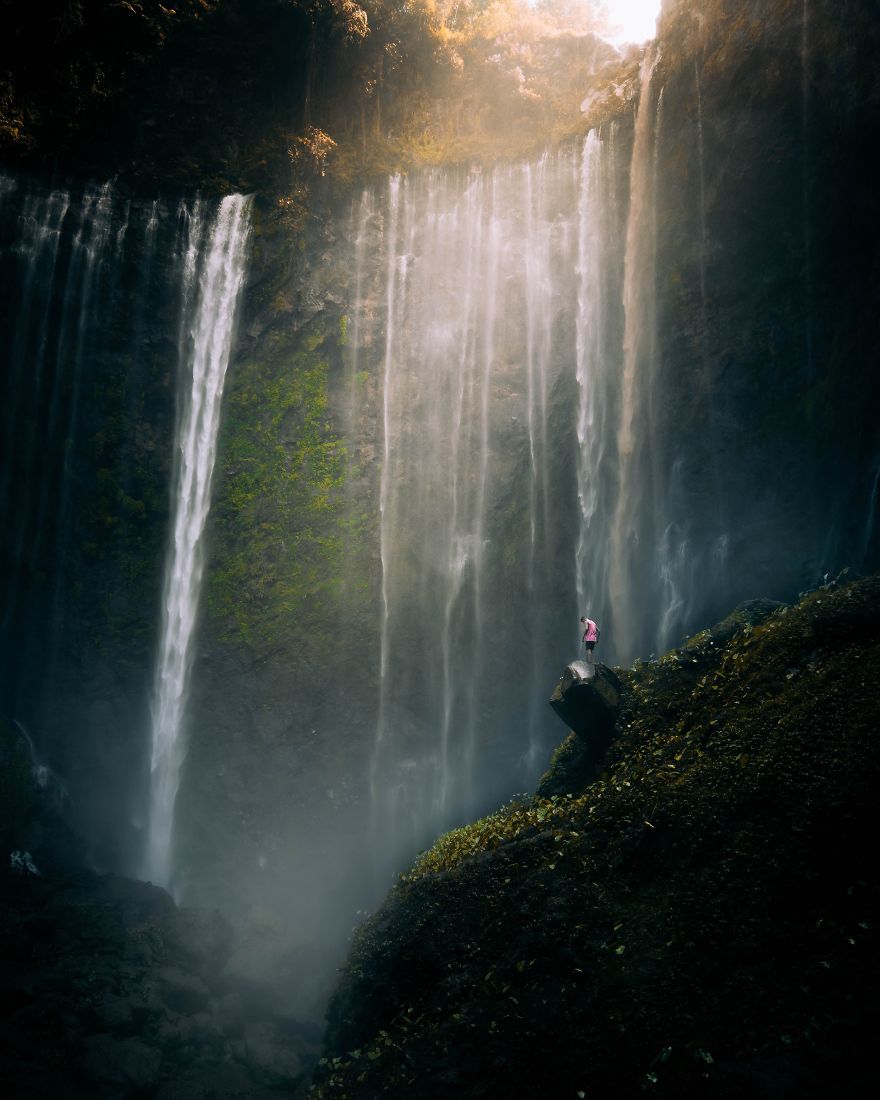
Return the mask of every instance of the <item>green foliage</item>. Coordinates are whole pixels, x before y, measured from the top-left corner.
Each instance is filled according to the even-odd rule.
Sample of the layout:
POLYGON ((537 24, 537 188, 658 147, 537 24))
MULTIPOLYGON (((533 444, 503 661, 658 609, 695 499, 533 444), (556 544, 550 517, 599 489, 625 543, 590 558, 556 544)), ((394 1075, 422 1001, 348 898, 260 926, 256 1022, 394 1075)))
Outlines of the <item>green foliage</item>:
POLYGON ((582 128, 578 102, 594 67, 584 32, 598 24, 597 4, 549 0, 534 8, 523 0, 496 0, 492 3, 374 0, 362 6, 353 0, 182 0, 171 8, 157 1, 90 6, 57 0, 57 17, 28 15, 21 6, 5 14, 0 37, 15 45, 0 73, 0 151, 23 160, 60 156, 97 174, 124 173, 166 184, 172 181, 214 192, 257 189, 280 198, 289 216, 296 221, 322 178, 340 182, 415 166, 515 155, 582 128))
POLYGON ((431 849, 420 854, 410 872, 402 876, 403 882, 413 882, 422 876, 452 869, 468 858, 482 852, 492 851, 501 845, 526 836, 539 829, 549 829, 570 821, 572 816, 584 807, 584 800, 566 796, 554 796, 548 799, 515 800, 498 811, 469 825, 453 830, 441 836, 431 849))
POLYGON ((219 483, 214 523, 225 549, 209 578, 209 599, 212 610, 247 642, 269 643, 310 617, 323 597, 337 595, 350 519, 342 511, 342 493, 348 461, 347 449, 329 421, 327 388, 329 363, 322 351, 326 335, 320 327, 289 346, 277 348, 270 363, 251 361, 238 370, 222 429, 219 483))

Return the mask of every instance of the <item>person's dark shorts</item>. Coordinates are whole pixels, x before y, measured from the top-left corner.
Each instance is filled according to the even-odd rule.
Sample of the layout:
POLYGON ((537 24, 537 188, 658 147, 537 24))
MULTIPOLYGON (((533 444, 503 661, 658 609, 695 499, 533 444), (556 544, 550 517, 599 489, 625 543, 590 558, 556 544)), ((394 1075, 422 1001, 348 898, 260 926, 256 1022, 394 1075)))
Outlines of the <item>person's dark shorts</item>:
POLYGON ((596 642, 594 641, 585 641, 585 647, 586 651, 591 652, 594 650, 596 642))

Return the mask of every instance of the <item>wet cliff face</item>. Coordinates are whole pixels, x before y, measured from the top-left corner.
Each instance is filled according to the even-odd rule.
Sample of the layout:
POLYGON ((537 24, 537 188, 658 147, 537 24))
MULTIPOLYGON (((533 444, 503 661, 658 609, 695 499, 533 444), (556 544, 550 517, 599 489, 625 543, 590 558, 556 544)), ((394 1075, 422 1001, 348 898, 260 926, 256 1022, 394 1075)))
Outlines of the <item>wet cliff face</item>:
POLYGON ((77 805, 90 859, 98 866, 119 866, 135 856, 142 816, 147 747, 148 699, 167 520, 179 303, 176 293, 174 200, 139 201, 108 185, 47 187, 36 181, 4 177, 0 222, 0 262, 8 292, 3 301, 3 473, 0 497, 3 519, 2 710, 30 730, 39 759, 61 775, 77 805))
POLYGON ((714 601, 748 578, 755 592, 772 592, 782 575, 805 582, 834 563, 876 561, 874 514, 878 452, 874 429, 879 391, 872 368, 879 337, 872 304, 876 294, 876 199, 867 183, 875 172, 878 89, 872 58, 876 46, 877 24, 864 4, 848 9, 849 28, 844 36, 837 8, 808 0, 789 4, 703 5, 699 14, 686 5, 668 5, 661 26, 661 58, 654 90, 657 116, 657 318, 664 461, 680 470, 678 491, 669 501, 669 518, 684 539, 714 527, 723 540, 722 583, 710 597, 687 595, 693 609, 720 610, 714 601))
MULTIPOLYGON (((871 145, 864 137, 876 123, 877 93, 867 60, 873 24, 858 7, 864 37, 841 42, 832 13, 819 4, 667 9, 657 52, 642 69, 641 148, 633 159, 635 102, 597 131, 617 166, 606 177, 605 306, 594 312, 550 298, 547 442, 551 549, 528 581, 530 499, 546 490, 532 478, 541 417, 529 421, 528 362, 537 363, 544 329, 517 336, 531 307, 499 293, 496 312, 479 307, 475 340, 496 344, 499 365, 491 380, 491 445, 504 459, 485 518, 494 580, 483 592, 485 621, 470 623, 448 652, 477 670, 480 630, 494 647, 475 711, 479 756, 465 766, 468 705, 443 693, 445 615, 464 615, 475 563, 461 554, 463 586, 435 596, 430 528, 418 526, 446 491, 442 473, 455 467, 425 419, 392 459, 390 508, 410 535, 389 598, 387 705, 396 731, 395 766, 433 768, 424 729, 440 734, 451 697, 454 795, 481 770, 501 790, 521 785, 533 686, 524 661, 536 636, 556 667, 571 655, 565 608, 601 592, 616 570, 620 595, 600 608, 606 650, 626 659, 662 649, 739 601, 760 594, 790 597, 826 570, 871 563, 878 387, 869 365, 878 341, 873 317, 871 145), (580 435, 576 363, 588 346, 609 376, 589 376, 603 413, 580 435), (639 249, 627 242, 626 221, 636 190, 641 212, 639 249), (621 449, 624 402, 630 401, 632 452, 621 449), (636 378, 628 397, 623 379, 629 341, 636 378), (577 494, 585 488, 599 496, 582 519, 577 494), (625 482, 628 506, 614 505, 625 482)), ((387 366, 418 372, 445 338, 443 268, 433 267, 433 302, 417 287, 442 246, 452 253, 472 176, 413 180, 395 216, 387 184, 335 207, 294 240, 267 223, 256 245, 250 312, 228 409, 227 444, 218 487, 209 638, 202 667, 181 839, 194 889, 238 894, 238 875, 278 896, 299 876, 288 860, 307 862, 318 882, 324 839, 344 898, 371 833, 376 738, 381 725, 383 420, 387 366), (236 809, 222 818, 223 844, 215 844, 212 791, 218 782, 236 809), (402 316, 420 296, 434 330, 402 316), (450 218, 427 254, 429 217, 450 218), (320 837, 305 853, 296 840, 307 831, 320 837), (392 231, 400 237, 388 277, 392 231), (292 868, 271 881, 269 867, 292 868)), ((572 287, 585 289, 596 252, 578 250, 574 196, 554 224, 568 229, 572 287)), ((501 283, 527 285, 526 265, 510 253, 501 283)), ((479 492, 479 428, 468 490, 479 492)), ((427 398, 412 373, 412 409, 427 398)), ((583 150, 571 149, 571 171, 583 171, 583 150)), ((488 267, 479 293, 490 300, 488 267)), ((464 338, 453 354, 473 354, 464 338)))

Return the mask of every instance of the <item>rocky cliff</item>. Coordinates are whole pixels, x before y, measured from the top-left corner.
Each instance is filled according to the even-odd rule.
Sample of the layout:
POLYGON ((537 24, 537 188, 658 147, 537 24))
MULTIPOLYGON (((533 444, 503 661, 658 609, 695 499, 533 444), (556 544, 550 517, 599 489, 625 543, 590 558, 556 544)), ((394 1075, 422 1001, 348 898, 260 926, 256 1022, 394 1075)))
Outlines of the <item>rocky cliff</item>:
MULTIPOLYGON (((876 291, 872 174, 879 97, 870 55, 876 27, 865 5, 851 11, 860 33, 841 42, 835 13, 822 5, 669 6, 664 15, 646 110, 652 119, 650 190, 656 246, 654 273, 638 293, 653 318, 654 352, 632 412, 639 432, 631 468, 633 519, 616 521, 617 541, 603 531, 597 553, 621 560, 628 584, 602 616, 606 637, 644 657, 759 591, 790 599, 828 569, 871 564, 876 549, 877 377, 872 368, 879 340, 871 304, 876 291)), ((335 202, 332 190, 293 236, 269 208, 258 240, 240 366, 234 371, 217 494, 209 621, 196 688, 197 723, 180 836, 199 889, 227 891, 227 853, 256 890, 265 878, 260 859, 286 861, 302 834, 339 837, 341 852, 369 815, 368 762, 376 726, 380 593, 378 508, 386 286, 370 283, 354 388, 350 376, 356 299, 357 203, 335 202), (223 845, 216 845, 213 786, 218 781, 235 809, 222 823, 223 845), (345 691, 339 699, 327 666, 344 667, 345 691)), ((554 389, 548 571, 551 609, 537 660, 565 660, 565 623, 554 614, 570 597, 564 575, 577 547, 563 517, 576 496, 572 389, 554 389)), ((526 505, 512 493, 493 501, 492 533, 506 590, 492 589, 492 635, 518 647, 529 590, 512 579, 528 553, 526 505)), ((623 59, 621 94, 592 116, 616 151, 617 233, 625 233, 635 101, 626 97, 633 59, 623 59)), ((497 386, 496 422, 511 485, 528 477, 531 456, 511 383, 497 386)), ((518 786, 523 745, 486 706, 479 728, 493 740, 487 773, 518 786)), ((343 897, 363 863, 354 855, 330 860, 343 897)), ((503 346, 501 374, 519 361, 519 352, 503 346)), ((388 221, 380 189, 373 223, 388 221)), ((420 721, 417 700, 399 724, 420 721)), ((608 420, 620 415, 619 397, 611 396, 608 420)), ((621 473, 611 462, 607 477, 612 490, 621 473)), ((619 304, 608 325, 624 327, 619 304)), ((541 734, 540 753, 548 753, 553 741, 541 734)))

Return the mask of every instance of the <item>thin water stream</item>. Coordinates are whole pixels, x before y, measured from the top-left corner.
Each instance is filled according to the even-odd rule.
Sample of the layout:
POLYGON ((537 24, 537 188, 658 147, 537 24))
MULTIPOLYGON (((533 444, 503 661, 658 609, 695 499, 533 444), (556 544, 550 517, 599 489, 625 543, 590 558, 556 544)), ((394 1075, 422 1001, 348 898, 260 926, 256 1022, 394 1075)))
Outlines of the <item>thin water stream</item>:
POLYGON ((174 519, 166 569, 161 633, 152 712, 150 808, 146 876, 167 886, 172 880, 172 840, 175 802, 186 748, 184 724, 203 569, 202 539, 209 510, 225 377, 231 351, 237 307, 244 280, 249 226, 249 199, 236 194, 222 200, 211 225, 203 225, 204 207, 197 203, 186 219, 187 243, 184 262, 181 349, 184 358, 182 406, 177 429, 174 519))

